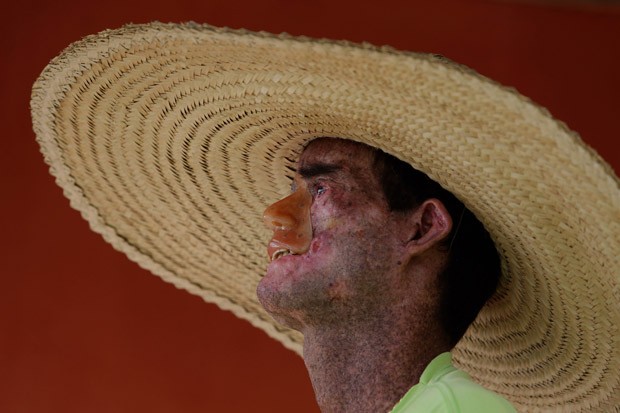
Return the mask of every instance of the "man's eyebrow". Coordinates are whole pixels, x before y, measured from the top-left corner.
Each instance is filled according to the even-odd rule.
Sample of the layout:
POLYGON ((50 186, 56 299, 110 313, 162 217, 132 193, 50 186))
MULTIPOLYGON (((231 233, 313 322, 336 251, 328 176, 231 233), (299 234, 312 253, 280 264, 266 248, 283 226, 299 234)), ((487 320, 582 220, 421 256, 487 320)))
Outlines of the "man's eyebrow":
POLYGON ((313 163, 311 164, 302 166, 298 171, 299 175, 303 178, 307 179, 315 176, 332 174, 341 170, 342 168, 341 166, 336 164, 318 163, 313 163))

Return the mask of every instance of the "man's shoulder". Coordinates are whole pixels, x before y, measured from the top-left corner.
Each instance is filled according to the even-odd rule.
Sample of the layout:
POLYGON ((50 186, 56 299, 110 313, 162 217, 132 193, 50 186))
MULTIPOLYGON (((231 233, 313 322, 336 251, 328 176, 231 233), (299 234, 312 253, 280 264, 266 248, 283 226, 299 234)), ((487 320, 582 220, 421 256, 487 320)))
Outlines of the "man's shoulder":
POLYGON ((452 382, 438 382, 426 385, 410 398, 403 398, 391 413, 411 413, 415 412, 434 413, 516 413, 514 407, 504 398, 470 380, 460 380, 452 382))
MULTIPOLYGON (((434 384, 440 389, 438 389, 442 394, 444 402, 455 408, 446 411, 458 413, 512 413, 516 411, 512 405, 504 398, 498 394, 485 388, 472 380, 464 372, 463 374, 456 374, 452 377, 448 376, 434 384)), ((462 372, 457 370, 458 373, 462 372)))
POLYGON ((436 413, 512 413, 516 412, 513 406, 501 396, 485 388, 472 380, 468 374, 452 366, 449 353, 445 353, 434 359, 422 376, 419 383, 412 387, 395 407, 391 413, 408 413, 413 412, 436 413))

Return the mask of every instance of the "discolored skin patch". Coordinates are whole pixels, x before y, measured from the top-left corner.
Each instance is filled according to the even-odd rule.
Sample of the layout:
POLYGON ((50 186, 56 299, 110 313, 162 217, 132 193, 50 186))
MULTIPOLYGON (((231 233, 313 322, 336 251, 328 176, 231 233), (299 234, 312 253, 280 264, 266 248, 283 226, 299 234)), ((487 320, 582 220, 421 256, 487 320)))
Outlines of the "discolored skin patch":
MULTIPOLYGON (((394 229, 389 229, 387 203, 372 170, 368 166, 373 160, 372 152, 352 142, 342 141, 345 147, 340 151, 335 151, 329 140, 312 143, 301 156, 295 180, 295 191, 289 196, 269 207, 265 212, 265 221, 271 224, 274 234, 268 249, 270 255, 279 248, 290 248, 295 255, 285 256, 270 263, 265 277, 259 287, 259 298, 267 293, 278 301, 270 304, 269 300, 263 303, 278 318, 285 309, 292 305, 306 306, 311 303, 318 304, 317 299, 333 297, 330 285, 340 285, 338 295, 347 296, 354 289, 365 289, 367 295, 375 289, 375 280, 344 276, 345 274, 362 273, 360 266, 377 265, 368 257, 376 255, 388 245, 384 238, 392 236, 394 229), (296 208, 294 204, 304 190, 311 201, 310 209, 296 208), (285 235, 293 233, 311 234, 311 238, 301 238, 299 243, 295 244, 285 235), (311 222, 311 231, 304 231, 301 227, 304 222, 311 222), (302 304, 304 299, 310 302, 302 304)), ((314 308, 318 311, 324 311, 319 307, 314 308)), ((399 261, 394 258, 391 262, 399 261)))
POLYGON ((332 300, 336 300, 342 298, 347 295, 346 294, 346 286, 341 282, 337 281, 332 283, 328 286, 328 293, 330 297, 332 300))
POLYGON ((308 190, 306 182, 300 178, 296 176, 294 185, 295 189, 290 195, 268 207, 264 214, 264 222, 273 232, 273 236, 268 245, 267 251, 270 261, 281 256, 283 251, 294 254, 302 254, 306 252, 310 246, 312 239, 312 230, 310 214, 310 209, 312 202, 312 196, 308 190))

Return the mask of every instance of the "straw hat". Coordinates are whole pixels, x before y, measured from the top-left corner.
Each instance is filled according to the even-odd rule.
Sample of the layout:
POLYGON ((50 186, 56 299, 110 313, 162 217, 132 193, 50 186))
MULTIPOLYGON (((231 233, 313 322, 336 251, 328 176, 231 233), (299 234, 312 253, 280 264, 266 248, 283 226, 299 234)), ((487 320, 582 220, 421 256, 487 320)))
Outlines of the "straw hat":
POLYGON ((254 289, 267 264, 265 248, 269 235, 260 218, 265 207, 288 192, 295 161, 306 143, 320 136, 348 138, 380 148, 414 165, 456 195, 478 216, 492 236, 501 255, 503 274, 499 289, 453 352, 456 363, 484 386, 505 396, 521 411, 618 411, 620 404, 620 288, 619 284, 620 206, 619 180, 608 165, 559 121, 518 93, 438 56, 397 52, 389 48, 223 29, 194 24, 148 24, 107 31, 74 43, 47 66, 34 86, 31 103, 34 128, 47 164, 68 198, 96 232, 138 264, 166 280, 253 323, 292 350, 300 352, 302 336, 274 323, 257 302, 254 289))

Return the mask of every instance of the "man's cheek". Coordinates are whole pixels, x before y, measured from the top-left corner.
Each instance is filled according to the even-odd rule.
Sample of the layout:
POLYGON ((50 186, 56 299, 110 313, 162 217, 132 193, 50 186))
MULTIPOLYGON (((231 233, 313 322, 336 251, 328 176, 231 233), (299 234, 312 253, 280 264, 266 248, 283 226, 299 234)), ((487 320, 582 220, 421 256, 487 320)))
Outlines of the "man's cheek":
POLYGON ((339 227, 344 222, 344 218, 340 215, 335 215, 326 211, 322 211, 321 213, 313 214, 311 218, 312 226, 314 233, 319 233, 325 231, 329 231, 339 227))

